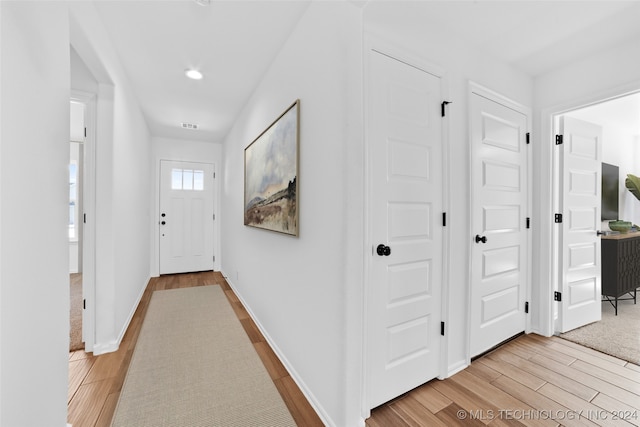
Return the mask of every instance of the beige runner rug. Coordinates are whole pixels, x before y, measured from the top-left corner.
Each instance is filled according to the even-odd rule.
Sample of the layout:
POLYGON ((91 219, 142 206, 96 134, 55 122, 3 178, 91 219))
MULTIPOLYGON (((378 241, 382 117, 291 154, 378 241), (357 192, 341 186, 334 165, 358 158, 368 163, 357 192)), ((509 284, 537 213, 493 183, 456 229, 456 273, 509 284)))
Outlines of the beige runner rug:
POLYGON ((153 293, 118 402, 112 423, 112 427, 166 427, 245 426, 296 426, 294 421, 254 348, 220 287, 216 285, 189 288, 157 291, 153 293))

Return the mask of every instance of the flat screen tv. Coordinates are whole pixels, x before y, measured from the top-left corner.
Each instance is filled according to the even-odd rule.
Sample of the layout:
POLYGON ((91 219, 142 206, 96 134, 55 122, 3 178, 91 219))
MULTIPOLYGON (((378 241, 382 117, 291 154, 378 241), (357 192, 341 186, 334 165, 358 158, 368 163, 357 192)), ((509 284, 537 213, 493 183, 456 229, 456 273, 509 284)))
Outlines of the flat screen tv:
POLYGON ((601 217, 602 221, 609 220, 615 220, 619 219, 619 167, 612 164, 602 163, 602 194, 601 217))

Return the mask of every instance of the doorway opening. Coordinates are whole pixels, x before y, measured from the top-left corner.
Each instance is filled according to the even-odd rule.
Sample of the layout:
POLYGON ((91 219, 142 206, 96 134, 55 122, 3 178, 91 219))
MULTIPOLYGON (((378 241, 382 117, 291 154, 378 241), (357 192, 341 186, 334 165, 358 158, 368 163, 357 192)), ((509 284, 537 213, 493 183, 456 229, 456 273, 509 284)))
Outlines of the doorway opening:
POLYGON ((69 249, 70 297, 70 351, 84 350, 84 343, 82 337, 82 312, 83 308, 82 281, 83 264, 82 260, 83 244, 83 222, 81 218, 83 214, 83 190, 84 148, 85 130, 84 119, 85 105, 72 100, 70 104, 70 134, 69 157, 69 220, 68 227, 69 249))
POLYGON ((69 217, 68 228, 69 250, 70 294, 70 351, 83 350, 89 352, 93 351, 95 330, 94 316, 95 274, 95 141, 93 130, 95 126, 95 95, 73 91, 70 100, 69 184, 69 217))
MULTIPOLYGON (((625 94, 578 108, 558 113, 552 117, 554 129, 558 130, 562 119, 567 118, 597 125, 602 129, 602 152, 598 173, 613 170, 616 177, 611 176, 598 179, 599 216, 595 219, 597 233, 606 233, 597 238, 600 251, 598 277, 601 286, 594 309, 600 310, 599 321, 582 323, 568 329, 561 324, 562 316, 566 314, 561 302, 555 305, 553 315, 555 332, 564 338, 599 350, 610 355, 620 349, 634 353, 640 359, 640 348, 629 348, 638 345, 637 340, 626 340, 621 336, 637 313, 639 307, 634 300, 620 301, 614 305, 609 303, 608 299, 625 296, 629 291, 636 292, 638 282, 634 279, 627 289, 623 289, 622 276, 636 275, 640 280, 640 269, 631 262, 622 264, 630 267, 619 273, 610 261, 614 258, 618 245, 640 238, 640 234, 626 233, 610 235, 609 221, 617 219, 627 221, 634 225, 640 224, 640 202, 625 186, 627 174, 640 175, 640 92, 625 94), (608 184, 616 181, 612 188, 608 184), (620 337, 620 343, 614 343, 620 337)), ((554 244, 557 263, 554 268, 555 285, 553 291, 564 293, 563 261, 561 256, 562 236, 558 235, 554 244)), ((554 158, 554 188, 559 189, 559 157, 554 158)), ((558 207, 560 196, 559 190, 553 203, 558 207)), ((618 353, 612 355, 629 360, 618 353)))

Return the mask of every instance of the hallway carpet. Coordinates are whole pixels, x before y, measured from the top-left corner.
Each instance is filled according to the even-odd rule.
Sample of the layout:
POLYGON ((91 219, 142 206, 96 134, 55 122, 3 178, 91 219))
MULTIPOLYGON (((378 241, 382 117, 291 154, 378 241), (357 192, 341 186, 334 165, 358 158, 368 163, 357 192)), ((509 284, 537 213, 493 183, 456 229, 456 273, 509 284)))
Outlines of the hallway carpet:
POLYGON ((82 287, 82 273, 72 273, 70 276, 70 345, 69 352, 84 349, 84 344, 82 340, 82 306, 83 302, 82 287))
POLYGON ((279 393, 220 287, 213 285, 191 288, 154 291, 137 342, 112 422, 112 427, 173 426, 189 427, 202 426, 292 426, 296 425, 279 393))

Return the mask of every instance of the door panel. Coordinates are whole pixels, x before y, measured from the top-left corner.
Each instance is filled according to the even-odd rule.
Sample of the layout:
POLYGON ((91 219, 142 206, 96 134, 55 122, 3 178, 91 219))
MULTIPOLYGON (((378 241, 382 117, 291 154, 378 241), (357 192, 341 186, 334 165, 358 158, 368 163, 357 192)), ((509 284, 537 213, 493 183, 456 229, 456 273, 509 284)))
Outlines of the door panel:
POLYGON ((160 206, 159 230, 160 234, 160 274, 165 274, 195 271, 213 270, 213 164, 165 161, 161 161, 160 206))
POLYGON ((600 239, 596 233, 600 227, 602 130, 600 126, 570 117, 560 117, 560 133, 563 137, 563 144, 558 146, 562 179, 560 184, 561 190, 563 220, 560 240, 562 257, 560 261, 561 267, 562 300, 559 312, 559 331, 564 332, 601 319, 601 298, 600 239))
POLYGON ((370 148, 370 179, 372 259, 370 265, 370 293, 368 297, 369 323, 369 407, 375 407, 439 375, 440 351, 440 328, 442 261, 442 227, 438 220, 442 212, 442 152, 440 106, 440 79, 428 73, 379 53, 371 51, 368 115, 368 141, 370 148), (389 255, 378 255, 376 248, 379 243, 390 247, 389 255))
POLYGON ((525 330, 526 324, 525 305, 528 282, 528 237, 526 227, 526 214, 528 210, 527 156, 526 141, 527 119, 526 115, 474 93, 471 96, 471 136, 473 196, 472 213, 472 231, 474 235, 472 246, 472 273, 470 302, 471 308, 470 351, 472 357, 525 330))

